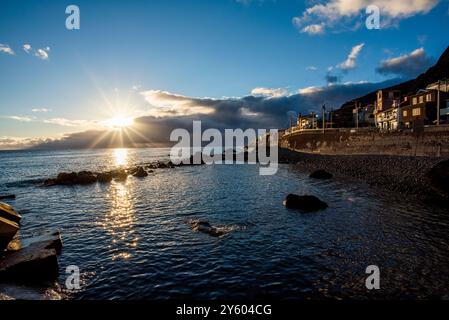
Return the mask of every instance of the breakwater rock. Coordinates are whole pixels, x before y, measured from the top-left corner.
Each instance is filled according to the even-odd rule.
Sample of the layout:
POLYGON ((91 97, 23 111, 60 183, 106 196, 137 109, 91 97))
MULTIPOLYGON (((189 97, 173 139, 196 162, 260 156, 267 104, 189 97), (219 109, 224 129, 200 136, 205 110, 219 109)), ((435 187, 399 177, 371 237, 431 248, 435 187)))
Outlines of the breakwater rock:
POLYGON ((61 236, 59 231, 52 231, 43 233, 37 236, 26 238, 17 237, 17 234, 20 228, 20 222, 22 218, 19 213, 10 206, 0 202, 0 280, 13 280, 21 282, 37 282, 55 279, 58 274, 59 268, 57 256, 61 253, 62 247, 62 243, 61 236))

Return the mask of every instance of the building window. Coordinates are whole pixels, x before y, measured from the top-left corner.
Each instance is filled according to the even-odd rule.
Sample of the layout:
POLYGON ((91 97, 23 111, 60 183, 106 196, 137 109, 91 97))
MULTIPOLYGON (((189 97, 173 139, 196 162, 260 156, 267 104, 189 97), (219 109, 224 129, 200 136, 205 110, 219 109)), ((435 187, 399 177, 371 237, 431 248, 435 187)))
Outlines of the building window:
POLYGON ((426 97, 426 101, 428 102, 432 101, 432 95, 431 94, 427 94, 426 97))
POLYGON ((423 103, 424 101, 424 96, 419 96, 419 103, 423 103))
POLYGON ((412 115, 415 116, 420 116, 421 114, 421 109, 419 108, 414 108, 412 112, 412 115))
POLYGON ((406 109, 405 111, 404 109, 403 113, 403 117, 407 117, 407 113, 408 114, 406 109))
POLYGON ((412 103, 413 105, 417 104, 417 99, 415 96, 412 101, 412 103))

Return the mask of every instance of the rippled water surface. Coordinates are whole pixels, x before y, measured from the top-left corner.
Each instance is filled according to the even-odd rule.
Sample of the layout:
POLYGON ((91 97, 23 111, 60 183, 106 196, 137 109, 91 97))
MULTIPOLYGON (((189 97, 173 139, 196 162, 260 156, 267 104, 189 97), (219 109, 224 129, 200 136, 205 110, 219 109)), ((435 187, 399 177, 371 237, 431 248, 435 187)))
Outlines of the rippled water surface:
POLYGON ((110 150, 52 152, 42 151, 0 152, 0 194, 15 193, 18 199, 9 202, 23 214, 21 234, 29 235, 41 229, 58 228, 63 232, 64 248, 59 260, 61 269, 60 288, 65 282, 67 265, 78 265, 81 271, 82 289, 74 293, 63 292, 64 296, 75 299, 238 298, 274 297, 279 298, 389 298, 412 298, 447 297, 449 284, 449 218, 445 209, 409 198, 376 190, 355 181, 315 181, 289 165, 281 165, 275 176, 260 176, 257 165, 225 165, 182 167, 173 169, 159 169, 145 179, 128 178, 127 182, 114 182, 105 185, 40 187, 35 182, 63 171, 98 170, 167 158, 169 149, 120 149, 110 150), (305 193, 317 195, 329 204, 328 210, 305 214, 284 208, 281 201, 289 193, 305 193), (236 231, 219 238, 192 231, 185 222, 195 218, 207 219, 212 225, 236 227, 236 231), (381 290, 372 292, 365 289, 365 270, 368 265, 378 265, 381 271, 381 290))

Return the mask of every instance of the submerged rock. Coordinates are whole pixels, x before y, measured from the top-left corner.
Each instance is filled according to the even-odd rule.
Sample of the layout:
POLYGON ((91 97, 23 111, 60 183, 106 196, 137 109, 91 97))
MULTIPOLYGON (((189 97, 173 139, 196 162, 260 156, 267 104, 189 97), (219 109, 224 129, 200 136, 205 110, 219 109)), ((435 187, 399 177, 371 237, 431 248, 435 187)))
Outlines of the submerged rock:
POLYGON ((293 194, 289 194, 286 198, 283 203, 287 208, 296 209, 306 212, 318 211, 319 210, 325 209, 329 206, 327 204, 316 197, 311 195, 303 195, 301 196, 293 194))
POLYGON ((437 164, 427 173, 427 177, 429 178, 431 187, 442 197, 449 198, 449 160, 445 160, 437 164))
POLYGON ((332 179, 333 177, 334 176, 330 173, 324 170, 320 169, 313 172, 309 175, 309 177, 317 179, 332 179))
POLYGON ((204 220, 190 220, 186 223, 188 223, 193 231, 201 232, 207 234, 211 236, 218 237, 225 235, 227 233, 223 228, 211 226, 210 223, 204 220))

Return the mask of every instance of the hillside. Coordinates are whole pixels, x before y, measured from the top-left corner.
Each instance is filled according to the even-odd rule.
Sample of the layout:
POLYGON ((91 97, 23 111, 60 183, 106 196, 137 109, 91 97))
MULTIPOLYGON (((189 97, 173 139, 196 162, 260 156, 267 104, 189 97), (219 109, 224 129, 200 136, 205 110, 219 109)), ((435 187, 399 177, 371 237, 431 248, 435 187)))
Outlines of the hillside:
MULTIPOLYGON (((443 53, 436 64, 420 75, 415 79, 409 80, 405 82, 389 87, 385 88, 378 88, 385 90, 400 90, 403 95, 414 94, 420 89, 424 88, 429 84, 437 81, 442 79, 449 78, 449 46, 443 53)), ((358 98, 354 99, 343 104, 340 109, 353 109, 355 100, 362 103, 362 105, 372 103, 376 100, 376 91, 375 91, 368 94, 358 98)))

